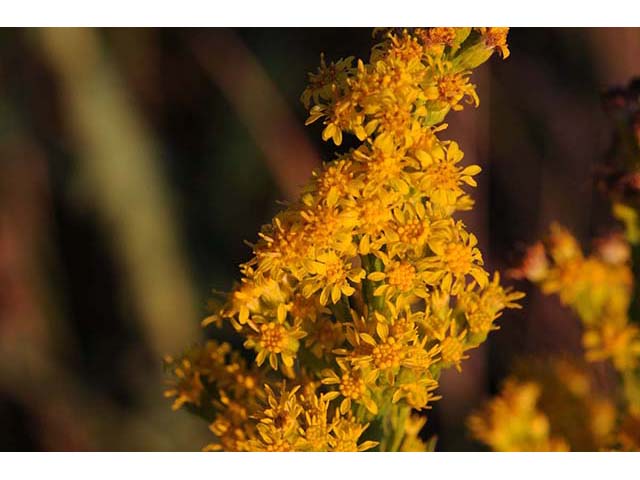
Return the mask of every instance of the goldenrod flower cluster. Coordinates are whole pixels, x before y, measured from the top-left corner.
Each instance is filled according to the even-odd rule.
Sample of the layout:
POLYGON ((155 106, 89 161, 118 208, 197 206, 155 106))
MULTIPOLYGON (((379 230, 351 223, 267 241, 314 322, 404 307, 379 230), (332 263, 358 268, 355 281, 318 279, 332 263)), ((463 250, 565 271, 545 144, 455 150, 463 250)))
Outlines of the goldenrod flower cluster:
POLYGON ((569 450, 588 451, 610 449, 616 442, 615 431, 617 415, 615 402, 599 390, 583 364, 565 357, 559 357, 540 361, 536 359, 527 359, 514 368, 515 373, 505 380, 501 393, 469 418, 468 425, 474 437, 496 451, 565 451, 569 450))
MULTIPOLYGON (((612 415, 625 426, 640 419, 640 328, 631 315, 635 283, 631 260, 631 247, 626 238, 619 234, 613 234, 595 241, 594 251, 588 256, 584 254, 578 242, 570 232, 554 223, 547 238, 527 250, 522 266, 511 273, 524 277, 538 285, 544 294, 558 294, 562 303, 575 311, 583 326, 582 342, 587 360, 592 362, 610 360, 619 375, 621 395, 620 408, 612 415)), ((610 435, 610 440, 591 444, 591 449, 628 448, 630 435, 624 435, 624 429, 610 435)), ((593 412, 585 412, 588 418, 595 418, 593 412)), ((562 420, 557 417, 556 424, 562 420)))
POLYGON ((548 417, 536 407, 540 394, 540 388, 535 382, 519 382, 509 378, 505 383, 500 395, 492 399, 485 407, 483 411, 471 416, 468 423, 471 431, 474 436, 495 451, 509 452, 522 451, 568 451, 568 446, 562 438, 553 437, 550 433, 550 423, 548 417))
POLYGON ((410 416, 410 409, 427 409, 436 396, 440 370, 453 366, 459 369, 468 351, 484 341, 504 308, 513 308, 521 294, 503 289, 496 273, 490 280, 475 238, 453 214, 472 208, 473 202, 465 189, 476 185, 477 165, 461 166, 463 154, 456 142, 438 139, 446 113, 480 101, 470 80, 471 71, 497 51, 507 57, 506 28, 434 28, 405 30, 387 29, 374 32, 380 39, 367 62, 350 57, 329 64, 323 59, 317 73, 311 74, 301 100, 310 109, 307 123, 322 122, 322 138, 340 146, 347 136, 359 145, 342 153, 315 173, 299 198, 263 228, 253 248, 253 258, 241 267, 242 280, 205 324, 231 324, 255 359, 248 363, 225 344, 210 343, 168 363, 177 378, 167 395, 176 397, 174 408, 185 406, 208 419, 216 439, 210 448, 228 450, 292 450, 325 451, 390 450, 423 448, 417 436, 422 424, 410 416))
POLYGON ((630 249, 625 239, 617 235, 612 235, 597 242, 595 251, 586 257, 577 241, 570 232, 557 224, 553 224, 545 242, 539 242, 528 250, 520 269, 514 272, 539 285, 544 294, 558 294, 562 303, 570 307, 577 313, 584 327, 583 340, 587 359, 595 361, 609 359, 619 371, 635 370, 640 360, 640 329, 628 320, 628 313, 633 281, 629 260, 630 249))

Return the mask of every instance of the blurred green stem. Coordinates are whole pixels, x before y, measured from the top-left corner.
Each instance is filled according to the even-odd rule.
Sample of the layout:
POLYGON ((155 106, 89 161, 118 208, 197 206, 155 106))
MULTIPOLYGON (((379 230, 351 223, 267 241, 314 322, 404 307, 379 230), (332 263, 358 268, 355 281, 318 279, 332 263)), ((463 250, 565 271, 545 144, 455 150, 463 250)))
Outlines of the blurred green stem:
POLYGON ((36 34, 59 81, 60 89, 77 150, 77 167, 81 182, 114 239, 126 270, 133 298, 139 310, 143 330, 157 358, 167 353, 175 352, 200 337, 192 285, 178 239, 177 223, 170 200, 171 192, 158 164, 158 149, 113 66, 108 59, 95 29, 39 29, 36 34))

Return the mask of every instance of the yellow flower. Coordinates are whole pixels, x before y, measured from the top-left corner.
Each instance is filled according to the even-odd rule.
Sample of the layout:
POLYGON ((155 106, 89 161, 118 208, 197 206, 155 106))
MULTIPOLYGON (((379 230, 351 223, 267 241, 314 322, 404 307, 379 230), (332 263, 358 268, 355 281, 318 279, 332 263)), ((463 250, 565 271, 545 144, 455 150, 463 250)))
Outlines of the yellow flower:
POLYGON ((373 296, 385 296, 388 300, 398 296, 404 298, 412 296, 426 297, 427 293, 425 286, 425 279, 431 279, 433 275, 429 272, 419 272, 413 264, 409 261, 404 261, 392 260, 382 252, 377 252, 377 256, 383 259, 385 271, 378 271, 370 273, 366 279, 376 282, 383 282, 373 292, 373 296))
POLYGON ((487 46, 492 47, 499 51, 501 53, 502 57, 506 59, 510 53, 506 42, 509 29, 508 27, 489 27, 480 29, 487 46))
POLYGON ((455 111, 463 110, 462 102, 466 100, 469 104, 478 105, 479 101, 474 85, 469 83, 468 76, 470 72, 452 72, 450 64, 437 62, 434 65, 436 72, 433 86, 429 87, 427 95, 428 100, 432 100, 435 104, 433 108, 439 110, 450 108, 455 111))
POLYGON ((176 360, 171 357, 165 357, 165 364, 173 373, 175 380, 170 382, 171 387, 164 392, 166 398, 176 397, 172 406, 173 410, 177 410, 187 403, 200 407, 204 390, 203 380, 211 380, 219 369, 224 366, 231 348, 229 344, 225 343, 220 344, 214 341, 209 341, 203 346, 189 349, 182 358, 176 360))
POLYGON ((490 331, 498 328, 494 322, 505 308, 520 308, 515 301, 525 296, 520 292, 514 292, 510 289, 504 289, 500 284, 500 276, 496 273, 492 281, 482 289, 478 291, 473 288, 473 285, 469 285, 465 291, 460 293, 456 307, 464 312, 465 319, 469 327, 469 331, 472 336, 478 336, 482 342, 490 331))
POLYGON ((173 402, 172 409, 177 410, 188 402, 198 407, 201 403, 201 396, 204 390, 199 371, 194 369, 191 363, 187 360, 183 358, 181 365, 175 366, 174 373, 178 381, 174 388, 167 389, 164 393, 166 398, 177 397, 173 402))
POLYGON ((351 411, 351 405, 352 401, 364 405, 371 414, 376 415, 378 412, 378 407, 371 397, 371 388, 375 386, 375 381, 377 377, 377 371, 369 371, 368 373, 358 370, 354 370, 345 364, 344 361, 338 360, 337 362, 341 371, 340 375, 336 374, 333 370, 328 369, 323 372, 323 376, 322 383, 326 385, 337 385, 339 390, 328 393, 326 397, 332 399, 341 396, 342 400, 339 407, 342 414, 346 414, 351 411))
POLYGON ((322 100, 327 100, 331 98, 334 93, 334 89, 343 84, 347 77, 354 59, 354 57, 347 57, 336 62, 332 62, 327 66, 324 55, 325 54, 321 54, 320 65, 316 74, 309 73, 309 84, 301 96, 301 100, 305 107, 309 108, 311 101, 317 104, 322 100))
POLYGON ((330 400, 326 394, 316 395, 315 392, 301 394, 301 404, 304 410, 304 421, 300 427, 299 432, 302 438, 299 444, 299 449, 303 451, 318 451, 316 452, 328 451, 329 447, 329 434, 331 426, 328 422, 330 400))
POLYGON ((535 407, 540 395, 540 388, 537 384, 530 382, 520 383, 513 380, 507 380, 499 396, 493 399, 480 411, 471 416, 468 423, 472 433, 476 438, 489 446, 492 450, 505 452, 522 451, 568 451, 568 446, 564 439, 550 435, 550 427, 548 418, 535 407))
POLYGON ((465 344, 465 340, 468 332, 465 330, 456 335, 456 323, 451 323, 449 335, 442 339, 440 343, 440 355, 445 367, 451 365, 455 366, 458 371, 461 371, 461 361, 469 357, 463 354, 468 347, 465 344))
POLYGON ((435 54, 437 55, 442 53, 447 46, 451 47, 455 42, 459 29, 448 27, 433 27, 435 28, 421 29, 416 29, 415 34, 421 38, 425 49, 429 53, 435 54))
POLYGON ((396 403, 403 398, 411 408, 418 410, 425 408, 430 408, 429 403, 442 398, 433 394, 433 392, 438 386, 438 382, 432 378, 424 376, 417 376, 412 381, 406 380, 401 383, 399 382, 398 387, 392 398, 392 402, 396 403))
POLYGON ((482 171, 478 165, 472 165, 465 167, 457 166, 463 157, 463 153, 455 142, 450 142, 447 148, 437 148, 428 153, 420 149, 415 153, 416 161, 421 167, 419 171, 413 174, 414 180, 426 194, 436 210, 441 211, 448 215, 457 210, 465 210, 471 208, 472 204, 462 187, 466 185, 477 186, 473 177, 482 171))
POLYGON ((324 166, 322 172, 313 172, 316 181, 310 184, 309 188, 305 189, 304 194, 316 194, 318 198, 325 202, 328 207, 334 207, 339 203, 358 195, 360 191, 364 186, 362 179, 356 176, 357 170, 352 162, 346 158, 324 166))
POLYGON ((307 253, 315 251, 320 251, 324 248, 331 248, 341 253, 355 255, 355 249, 352 244, 352 230, 356 223, 355 217, 351 215, 349 211, 341 211, 331 206, 319 204, 314 207, 306 208, 300 212, 300 216, 304 224, 303 230, 304 240, 309 246, 307 253))
POLYGON ((477 246, 477 238, 463 230, 459 225, 448 239, 436 239, 430 242, 429 246, 434 253, 436 257, 428 257, 424 262, 432 268, 442 272, 441 279, 444 291, 449 290, 455 295, 462 291, 465 285, 465 280, 468 274, 482 287, 486 286, 488 279, 488 274, 482 267, 483 263, 481 254, 477 246))
POLYGON ((615 239, 616 245, 610 246, 616 251, 607 253, 603 242, 595 254, 585 257, 578 242, 568 230, 557 224, 553 224, 550 234, 544 243, 538 243, 525 259, 525 265, 516 271, 539 284, 542 291, 547 294, 558 294, 562 303, 569 306, 577 313, 585 328, 583 335, 583 344, 586 350, 586 358, 592 361, 611 359, 616 369, 626 371, 634 369, 640 362, 640 330, 629 322, 628 311, 631 300, 632 282, 632 274, 629 265, 621 259, 626 257, 624 245, 621 239, 615 239))
POLYGON ((356 342, 351 341, 362 347, 351 352, 349 359, 353 365, 360 369, 366 369, 372 371, 376 376, 383 374, 388 384, 393 385, 395 377, 400 371, 400 366, 413 364, 410 355, 413 351, 410 344, 416 341, 416 330, 409 330, 398 336, 391 335, 389 326, 383 321, 377 321, 374 335, 364 332, 355 332, 356 342))
POLYGON ((375 441, 367 441, 358 443, 360 437, 367 428, 369 424, 361 425, 351 419, 345 418, 341 418, 332 425, 329 443, 332 452, 354 452, 370 450, 379 444, 375 441))
POLYGON ((254 247, 255 257, 248 263, 257 265, 256 275, 268 275, 278 279, 286 272, 290 272, 297 276, 299 270, 298 266, 309 250, 309 245, 304 236, 303 226, 299 220, 299 215, 292 212, 285 212, 275 217, 271 224, 264 226, 259 235, 260 239, 254 247))
MULTIPOLYGON (((306 337, 306 332, 302 331, 300 327, 300 322, 289 325, 284 320, 285 313, 282 313, 279 321, 259 324, 255 328, 255 333, 250 335, 244 343, 244 347, 253 349, 257 352, 256 363, 261 366, 268 357, 270 366, 276 371, 278 368, 278 356, 280 356, 285 367, 292 367, 299 347, 299 339, 306 337)), ((283 307, 280 311, 285 312, 283 307)))
POLYGON ((308 261, 305 265, 308 272, 309 276, 305 281, 302 291, 305 296, 309 297, 319 290, 321 291, 319 300, 322 305, 327 305, 329 298, 334 305, 339 301, 342 295, 349 296, 354 295, 355 289, 350 282, 356 284, 360 282, 366 273, 362 268, 353 266, 351 262, 340 257, 333 250, 325 253, 318 255, 315 261, 308 261))

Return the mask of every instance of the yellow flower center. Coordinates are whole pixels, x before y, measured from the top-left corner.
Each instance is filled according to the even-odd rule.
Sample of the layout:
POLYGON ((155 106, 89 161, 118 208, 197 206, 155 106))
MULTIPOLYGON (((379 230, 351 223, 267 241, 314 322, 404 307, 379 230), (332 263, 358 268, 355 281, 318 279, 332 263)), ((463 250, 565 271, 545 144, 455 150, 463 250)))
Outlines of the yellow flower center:
POLYGON ((492 325, 493 320, 492 316, 485 312, 480 311, 475 313, 468 315, 467 320, 468 321, 471 333, 483 333, 488 332, 492 325))
POLYGON ((468 273, 471 268, 473 260, 472 249, 465 245, 457 243, 451 243, 446 246, 443 258, 444 261, 451 272, 456 275, 463 275, 468 273))
POLYGON ((303 217, 308 222, 304 229, 305 238, 312 240, 314 245, 318 246, 327 245, 332 239, 341 226, 341 221, 337 216, 336 211, 330 208, 317 208, 315 211, 311 210, 303 213, 303 217))
POLYGON ((350 398, 354 400, 358 400, 365 393, 366 387, 362 379, 353 376, 347 373, 342 376, 339 389, 341 394, 345 397, 350 398))
POLYGON ((457 188, 457 183, 459 176, 456 167, 449 163, 440 163, 429 167, 428 173, 431 180, 431 185, 435 188, 442 190, 450 190, 455 191, 457 188))
POLYGON ((420 60, 422 56, 422 46, 415 38, 409 37, 405 37, 400 40, 396 40, 393 46, 390 50, 390 55, 392 55, 396 58, 404 62, 408 63, 412 60, 420 60))
POLYGON ((399 159, 391 155, 380 152, 376 152, 366 164, 367 170, 367 177, 373 182, 385 181, 389 178, 395 178, 399 176, 402 166, 399 159))
POLYGON ((405 134, 411 121, 411 114, 408 108, 399 108, 398 105, 394 105, 395 108, 386 109, 383 114, 380 120, 381 130, 392 134, 398 138, 402 138, 405 134))
POLYGON ((343 167, 346 162, 343 161, 329 168, 318 178, 318 188, 320 196, 326 197, 329 192, 334 187, 340 195, 344 194, 348 189, 350 183, 353 179, 353 173, 345 171, 343 167))
POLYGON ((423 243, 429 229, 428 224, 418 219, 414 219, 402 225, 398 226, 397 231, 400 241, 407 244, 419 244, 423 243))
POLYGON ((416 270, 411 264, 405 263, 399 263, 396 267, 389 271, 387 275, 388 283, 393 286, 403 291, 407 291, 410 290, 414 282, 416 270))
POLYGON ((402 346, 396 342, 394 338, 390 337, 385 342, 374 347, 371 354, 374 365, 379 369, 398 368, 402 359, 402 346))
POLYGON ((434 44, 440 44, 451 45, 455 39, 456 32, 454 28, 448 27, 433 27, 435 28, 430 28, 425 31, 419 31, 420 36, 425 44, 429 45, 434 44))
POLYGON ((393 337, 400 337, 410 331, 414 328, 414 323, 406 318, 402 317, 404 318, 397 319, 394 323, 390 328, 390 331, 393 337))
POLYGON ((307 428, 305 432, 305 436, 307 441, 316 449, 320 449, 326 447, 328 436, 328 429, 326 425, 322 424, 318 424, 316 425, 312 425, 307 428))
POLYGON ((363 231, 370 234, 376 234, 382 229, 390 218, 389 209, 385 209, 381 202, 368 202, 363 207, 361 211, 361 217, 362 221, 361 226, 363 231))
POLYGON ((283 325, 276 323, 267 323, 260 326, 261 333, 260 344, 263 348, 272 353, 281 353, 285 347, 287 342, 287 333, 286 329, 283 325))
POLYGON ((343 263, 340 258, 336 258, 331 260, 325 264, 326 271, 326 275, 327 283, 332 284, 340 283, 342 281, 346 278, 346 274, 343 263))
POLYGON ((439 99, 451 105, 456 105, 461 100, 464 95, 466 85, 463 77, 456 75, 449 75, 439 78, 438 83, 439 99))

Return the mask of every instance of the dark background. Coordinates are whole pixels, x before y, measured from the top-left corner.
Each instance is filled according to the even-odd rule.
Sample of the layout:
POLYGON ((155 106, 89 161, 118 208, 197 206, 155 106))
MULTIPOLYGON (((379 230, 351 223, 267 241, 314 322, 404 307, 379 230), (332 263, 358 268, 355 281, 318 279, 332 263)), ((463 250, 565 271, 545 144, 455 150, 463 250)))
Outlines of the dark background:
MULTIPOLYGON (((197 450, 208 441, 207 425, 183 412, 173 413, 163 393, 162 355, 179 352, 202 335, 199 326, 211 289, 228 290, 251 251, 243 240, 253 241, 259 228, 280 208, 275 202, 292 197, 319 161, 332 159, 332 145, 321 142, 319 124, 304 128, 306 113, 298 99, 306 84, 306 73, 316 69, 321 51, 330 59, 351 55, 368 58, 372 30, 327 28, 271 29, 103 29, 70 30, 0 29, 0 450, 197 450)), ((606 203, 593 188, 593 174, 609 143, 611 131, 598 97, 605 87, 625 84, 640 67, 640 29, 512 29, 509 38, 511 57, 504 61, 496 57, 473 74, 482 105, 449 115, 450 128, 442 136, 459 141, 468 161, 482 165, 475 211, 463 217, 478 236, 489 269, 506 270, 524 246, 538 239, 554 219, 570 227, 588 248, 590 239, 613 227, 606 203)), ((505 314, 499 331, 463 365, 463 373, 450 372, 443 379, 441 399, 429 413, 428 435, 438 434, 438 450, 478 449, 464 432, 464 417, 495 390, 517 356, 579 350, 580 334, 577 320, 552 300, 520 284, 527 292, 523 310, 505 314)))

